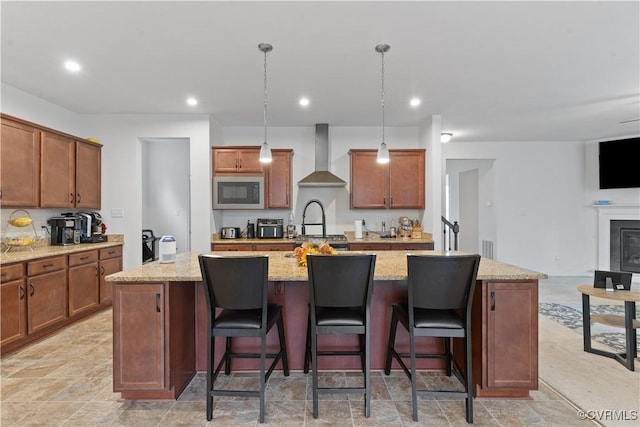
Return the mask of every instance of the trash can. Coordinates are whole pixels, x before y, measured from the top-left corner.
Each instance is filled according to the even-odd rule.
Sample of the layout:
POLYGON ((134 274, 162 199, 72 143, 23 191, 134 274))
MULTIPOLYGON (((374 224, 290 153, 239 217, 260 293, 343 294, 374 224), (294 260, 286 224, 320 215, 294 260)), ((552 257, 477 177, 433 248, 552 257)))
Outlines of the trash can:
POLYGON ((149 262, 157 260, 156 252, 156 242, 161 239, 155 236, 152 230, 148 229, 144 229, 142 232, 142 257, 143 263, 149 262))

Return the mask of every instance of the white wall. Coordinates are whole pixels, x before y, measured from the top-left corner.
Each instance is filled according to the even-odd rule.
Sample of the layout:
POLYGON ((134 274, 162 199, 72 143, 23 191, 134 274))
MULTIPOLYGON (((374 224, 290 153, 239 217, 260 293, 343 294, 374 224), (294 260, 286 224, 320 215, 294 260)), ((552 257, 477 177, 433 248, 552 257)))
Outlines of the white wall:
POLYGON ((581 274, 594 267, 590 240, 585 232, 590 208, 584 204, 584 142, 565 142, 459 143, 452 142, 444 146, 443 151, 446 159, 494 159, 494 194, 493 207, 496 219, 496 239, 498 243, 494 256, 501 261, 554 275, 581 274))

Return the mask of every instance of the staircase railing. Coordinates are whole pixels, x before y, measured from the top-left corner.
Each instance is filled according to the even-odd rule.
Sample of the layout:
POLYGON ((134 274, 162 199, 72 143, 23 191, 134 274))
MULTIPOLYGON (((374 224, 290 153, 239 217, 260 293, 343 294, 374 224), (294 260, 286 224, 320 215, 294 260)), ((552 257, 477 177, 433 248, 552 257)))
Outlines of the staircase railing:
POLYGON ((443 244, 447 250, 451 250, 451 242, 453 237, 453 250, 458 250, 458 243, 459 225, 457 221, 455 221, 452 223, 443 216, 441 216, 441 219, 444 224, 443 235, 443 244), (446 244, 448 241, 448 249, 446 244))

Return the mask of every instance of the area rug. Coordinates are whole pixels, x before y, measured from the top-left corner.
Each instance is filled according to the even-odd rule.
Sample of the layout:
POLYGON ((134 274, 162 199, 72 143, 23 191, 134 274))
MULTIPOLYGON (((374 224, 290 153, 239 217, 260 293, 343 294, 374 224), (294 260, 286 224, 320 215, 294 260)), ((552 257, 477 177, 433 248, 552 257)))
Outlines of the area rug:
MULTIPOLYGON (((636 371, 630 371, 613 359, 589 353, 583 352, 582 325, 582 314, 580 310, 557 304, 541 303, 539 321, 539 378, 579 408, 576 412, 576 426, 581 416, 586 416, 604 426, 640 426, 640 363, 636 360, 636 371)), ((617 351, 624 348, 624 331, 620 329, 602 330, 594 325, 593 333, 593 345, 603 349, 617 351)), ((610 310, 618 315, 622 307, 610 306, 592 306, 593 313, 599 310, 610 310)))
MULTIPOLYGON (((562 325, 574 330, 582 335, 583 324, 582 311, 574 308, 559 304, 553 303, 539 303, 539 313, 562 325)), ((624 352, 626 345, 624 329, 620 328, 608 327, 592 323, 592 340, 605 345, 618 352, 624 352)), ((611 314, 624 316, 624 307, 620 305, 591 305, 591 314, 611 314)), ((640 314, 636 312, 636 318, 640 318, 640 314)))

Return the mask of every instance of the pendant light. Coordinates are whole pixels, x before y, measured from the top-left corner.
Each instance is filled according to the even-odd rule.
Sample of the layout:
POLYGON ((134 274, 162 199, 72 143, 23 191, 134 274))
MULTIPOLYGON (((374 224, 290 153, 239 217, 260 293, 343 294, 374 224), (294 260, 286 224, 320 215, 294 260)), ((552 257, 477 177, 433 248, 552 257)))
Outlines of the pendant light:
POLYGON ((272 160, 272 153, 267 141, 267 53, 273 49, 273 45, 266 43, 260 43, 258 46, 259 50, 264 53, 264 106, 263 110, 264 124, 264 141, 261 147, 259 157, 259 161, 262 163, 270 163, 272 160))
POLYGON ((384 107, 384 55, 391 47, 387 44, 380 44, 375 47, 375 50, 381 54, 381 95, 382 117, 382 141, 377 154, 377 162, 382 164, 390 162, 389 150, 385 142, 384 107))

